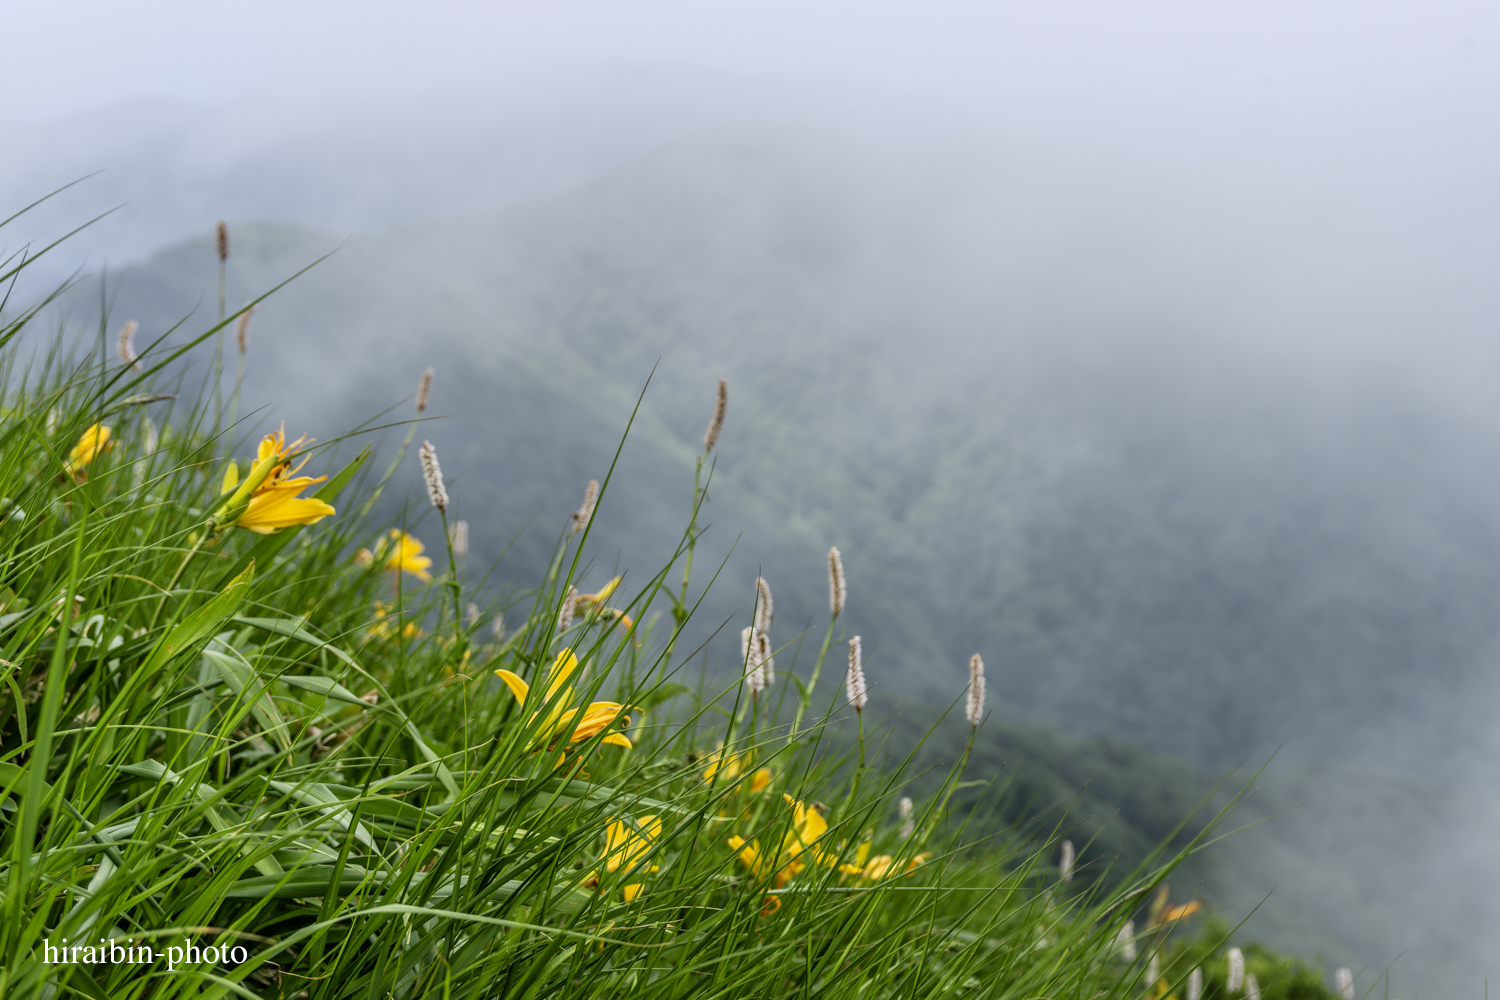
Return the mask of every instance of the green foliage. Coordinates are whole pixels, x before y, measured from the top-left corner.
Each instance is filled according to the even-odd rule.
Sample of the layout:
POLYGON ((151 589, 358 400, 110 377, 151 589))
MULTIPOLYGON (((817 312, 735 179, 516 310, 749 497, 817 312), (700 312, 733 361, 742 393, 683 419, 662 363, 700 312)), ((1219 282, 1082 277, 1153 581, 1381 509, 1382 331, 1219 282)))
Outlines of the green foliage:
MULTIPOLYGON (((1173 940, 1164 948, 1160 962, 1162 978, 1174 996, 1183 996, 1188 978, 1195 967, 1203 972, 1203 997, 1207 1000, 1225 1000, 1243 994, 1243 990, 1232 993, 1228 987, 1228 947, 1224 944, 1230 929, 1221 920, 1209 919, 1196 937, 1186 940, 1173 940)), ((1324 981, 1323 977, 1299 959, 1284 957, 1263 946, 1252 944, 1242 948, 1245 974, 1257 977, 1261 1000, 1336 1000, 1337 995, 1324 981)), ((1168 991, 1156 990, 1164 995, 1168 991)))

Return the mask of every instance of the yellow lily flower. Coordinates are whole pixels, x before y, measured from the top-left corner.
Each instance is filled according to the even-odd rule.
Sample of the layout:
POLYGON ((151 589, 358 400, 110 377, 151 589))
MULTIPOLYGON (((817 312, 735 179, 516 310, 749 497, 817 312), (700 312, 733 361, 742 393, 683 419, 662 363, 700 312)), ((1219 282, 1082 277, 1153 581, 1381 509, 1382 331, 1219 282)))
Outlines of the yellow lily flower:
POLYGON ((322 500, 296 496, 308 482, 321 482, 322 478, 314 480, 292 480, 284 485, 269 489, 258 490, 252 497, 244 513, 234 521, 234 525, 261 534, 270 534, 286 527, 313 523, 336 513, 336 509, 322 500))
MULTIPOLYGON (((659 865, 644 866, 638 863, 652 848, 661 835, 663 824, 660 818, 654 815, 643 815, 631 824, 618 820, 611 821, 606 828, 605 868, 612 874, 624 867, 627 877, 637 872, 653 873, 661 870, 659 865)), ((643 882, 623 885, 622 890, 626 902, 632 902, 643 888, 643 882)), ((585 881, 584 885, 598 885, 597 873, 592 873, 585 881)))
POLYGON ((773 856, 764 851, 758 841, 747 842, 740 836, 729 837, 729 845, 738 852, 741 862, 757 876, 763 878, 774 875, 776 887, 780 888, 806 868, 805 855, 815 863, 828 867, 836 867, 839 859, 820 850, 816 845, 829 826, 818 810, 784 794, 783 798, 793 808, 793 827, 785 835, 779 851, 773 856))
MULTIPOLYGON (((383 603, 376 601, 375 606, 375 613, 378 619, 368 630, 368 634, 377 639, 388 639, 393 637, 396 631, 392 624, 388 609, 383 603)), ((401 631, 402 636, 412 639, 421 637, 425 633, 416 622, 408 620, 401 631)))
POLYGON ((245 490, 249 489, 249 502, 231 524, 261 534, 269 534, 286 527, 313 523, 336 513, 336 509, 322 500, 296 496, 307 487, 325 481, 327 477, 296 477, 306 459, 293 470, 290 465, 296 449, 306 440, 305 436, 289 444, 282 429, 265 436, 258 446, 257 457, 246 480, 241 484, 236 464, 232 462, 226 470, 221 492, 235 492, 225 509, 233 509, 245 490))
POLYGON ((721 775, 720 780, 733 781, 739 777, 743 767, 749 767, 749 754, 726 754, 721 741, 713 753, 705 758, 707 764, 702 773, 704 784, 712 783, 716 775, 721 775))
POLYGON ((868 881, 878 881, 913 871, 924 863, 931 856, 928 852, 911 857, 903 870, 892 855, 879 855, 864 862, 870 845, 866 844, 861 847, 856 859, 856 865, 840 865, 840 871, 849 874, 856 875, 868 881))
POLYGON ((589 603, 595 603, 602 604, 618 587, 622 579, 619 575, 610 579, 597 593, 580 595, 577 599, 578 604, 589 603))
MULTIPOLYGON (((564 708, 573 699, 573 690, 566 682, 578 670, 579 662, 571 649, 565 648, 559 652, 548 674, 547 689, 540 708, 533 712, 527 723, 529 727, 544 711, 548 713, 528 745, 528 750, 554 745, 560 741, 566 746, 586 741, 606 729, 618 718, 627 726, 631 720, 624 713, 628 706, 612 702, 593 702, 583 708, 564 708)), ((519 703, 525 705, 529 695, 529 684, 510 670, 499 669, 494 672, 502 679, 519 703)), ((633 745, 623 733, 613 732, 603 736, 602 742, 630 749, 633 745)))
POLYGON ((597 616, 611 615, 620 623, 624 625, 626 632, 632 632, 634 624, 630 616, 620 609, 605 607, 604 602, 617 590, 622 578, 616 575, 594 594, 580 594, 573 598, 575 612, 582 613, 591 605, 597 607, 597 616))
POLYGON ((1160 923, 1170 923, 1188 918, 1200 910, 1202 905, 1199 900, 1193 900, 1186 904, 1167 908, 1160 916, 1160 923))
POLYGON ((432 564, 431 558, 424 556, 425 546, 420 540, 398 529, 392 529, 389 534, 389 542, 382 546, 382 555, 389 551, 384 564, 386 568, 396 572, 408 572, 424 582, 431 581, 430 568, 432 564))
POLYGON ((86 477, 85 468, 99 455, 112 451, 113 444, 110 439, 112 432, 110 427, 100 424, 94 424, 85 430, 69 453, 65 463, 65 471, 79 481, 86 477))
MULTIPOLYGON (((726 754, 721 742, 717 749, 706 757, 706 766, 702 773, 704 784, 712 783, 718 774, 721 784, 728 784, 738 779, 743 772, 748 771, 753 760, 753 754, 726 754)), ((763 792, 771 783, 774 774, 767 768, 760 768, 750 773, 750 781, 749 790, 753 793, 763 792)))

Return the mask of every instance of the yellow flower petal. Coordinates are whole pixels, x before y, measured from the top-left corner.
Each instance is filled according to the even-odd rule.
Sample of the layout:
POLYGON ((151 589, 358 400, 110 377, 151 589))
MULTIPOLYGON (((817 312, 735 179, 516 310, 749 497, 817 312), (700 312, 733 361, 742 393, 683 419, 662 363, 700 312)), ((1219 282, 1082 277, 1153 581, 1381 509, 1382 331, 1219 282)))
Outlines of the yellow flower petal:
POLYGON ((601 739, 602 743, 620 746, 626 749, 633 749, 633 745, 627 736, 620 733, 609 733, 601 739))
POLYGON ((820 813, 814 808, 808 808, 806 812, 806 818, 798 832, 799 836, 804 844, 810 846, 827 831, 828 825, 820 813))
POLYGON ((638 883, 623 886, 623 894, 626 902, 632 902, 640 892, 644 885, 638 883))
POLYGON ((84 469, 100 454, 106 453, 114 447, 110 440, 112 432, 110 427, 100 424, 94 424, 85 430, 71 450, 65 463, 65 470, 70 474, 76 474, 84 469))
POLYGON ((293 488, 273 489, 253 496, 245 510, 233 524, 261 534, 269 534, 286 527, 313 523, 336 513, 335 508, 323 501, 315 498, 299 498, 294 495, 303 487, 298 486, 293 488))
POLYGON ((758 793, 764 791, 770 784, 772 780, 772 772, 767 768, 760 768, 753 773, 750 784, 750 789, 752 793, 758 793))
POLYGON ((507 669, 496 669, 495 673, 507 686, 516 698, 518 702, 524 704, 529 693, 529 686, 522 678, 507 669))
POLYGON ((220 495, 228 494, 238 486, 240 477, 237 463, 231 459, 227 464, 222 481, 220 495))
POLYGON ((558 691, 579 667, 579 662, 571 648, 563 648, 557 655, 548 673, 548 686, 546 696, 546 701, 551 702, 558 691))
POLYGON ((430 570, 432 560, 422 554, 426 548, 422 542, 409 534, 393 528, 389 536, 392 544, 388 545, 389 553, 384 564, 386 568, 393 571, 410 573, 423 582, 429 582, 431 578, 430 570))

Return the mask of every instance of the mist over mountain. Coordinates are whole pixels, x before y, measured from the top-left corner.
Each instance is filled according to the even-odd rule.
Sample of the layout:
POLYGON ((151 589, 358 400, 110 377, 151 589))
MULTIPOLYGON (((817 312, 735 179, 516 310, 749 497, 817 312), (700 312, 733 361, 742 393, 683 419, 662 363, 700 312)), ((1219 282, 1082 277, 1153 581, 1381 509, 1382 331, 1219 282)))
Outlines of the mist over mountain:
MULTIPOLYGON (((1297 369, 1181 316, 1080 318, 1074 302, 1046 320, 1026 316, 1058 289, 1035 287, 1004 313, 983 274, 955 277, 929 249, 946 219, 920 228, 882 193, 844 183, 861 152, 815 136, 770 132, 719 136, 666 149, 565 194, 510 211, 350 240, 284 227, 236 226, 229 298, 238 303, 334 248, 338 252, 265 304, 254 319, 246 399, 276 400, 293 425, 340 427, 410 393, 423 367, 439 372, 434 408, 452 416, 426 430, 445 455, 480 551, 497 552, 536 515, 555 523, 605 469, 639 390, 656 371, 600 525, 602 545, 640 573, 678 534, 715 378, 729 378, 732 411, 714 474, 710 549, 724 552, 743 530, 722 589, 741 602, 758 565, 774 583, 791 635, 823 615, 822 552, 838 543, 851 563, 850 628, 866 635, 872 669, 893 698, 936 698, 960 687, 967 650, 991 652, 994 692, 1008 710, 1080 732, 1101 732, 1217 767, 1289 742, 1290 754, 1370 756, 1393 725, 1413 727, 1392 762, 1441 754, 1485 682, 1495 635, 1489 610, 1500 596, 1494 427, 1424 396, 1422 387, 1333 369, 1297 369)), ((192 310, 211 286, 216 264, 198 240, 121 275, 112 308, 160 331, 192 310)), ((520 558, 540 559, 553 525, 521 540, 520 558)))
MULTIPOLYGON (((1371 241, 1359 184, 1336 195, 1249 167, 1214 178, 1138 162, 1085 162, 1036 148, 942 135, 925 144, 802 123, 662 118, 655 134, 610 111, 568 126, 540 114, 534 131, 476 133, 466 154, 418 153, 420 141, 354 150, 268 115, 265 133, 228 128, 241 147, 171 111, 123 157, 143 189, 183 188, 131 250, 197 233, 107 277, 111 328, 135 318, 144 344, 189 314, 188 332, 213 321, 217 279, 210 226, 220 214, 231 220, 230 305, 241 303, 336 250, 257 309, 251 328, 245 398, 256 417, 325 439, 409 396, 423 368, 437 369, 431 421, 419 433, 436 444, 479 566, 508 547, 496 583, 534 572, 590 478, 603 478, 642 387, 651 382, 596 521, 590 584, 625 569, 627 591, 654 573, 681 535, 716 378, 730 381, 729 418, 716 454, 700 580, 728 560, 689 637, 715 676, 731 681, 758 571, 775 587, 777 643, 812 637, 777 660, 803 676, 826 617, 825 550, 840 546, 851 578, 844 632, 862 635, 875 700, 921 716, 961 695, 969 653, 985 654, 997 723, 1060 732, 1023 751, 997 736, 992 760, 1047 759, 1061 787, 1103 774, 1075 740, 1103 737, 1184 760, 1200 775, 1277 756, 1287 775, 1262 812, 1312 802, 1290 820, 1245 834, 1244 856, 1207 891, 1235 907, 1288 883, 1260 917, 1281 941, 1347 949, 1380 964, 1415 942, 1419 982, 1477 982, 1494 916, 1479 890, 1496 876, 1480 840, 1498 789, 1489 774, 1500 576, 1500 468, 1487 297, 1450 295, 1487 256, 1469 257, 1457 275, 1418 261, 1441 213, 1413 213, 1401 248, 1371 241)), ((1183 772, 1135 763, 1143 786, 1181 790, 1183 772)), ((424 509, 413 456, 399 481, 419 519, 424 509)), ((100 297, 86 281, 72 306, 82 316, 100 297)), ((436 546, 439 528, 429 517, 413 530, 436 546)))

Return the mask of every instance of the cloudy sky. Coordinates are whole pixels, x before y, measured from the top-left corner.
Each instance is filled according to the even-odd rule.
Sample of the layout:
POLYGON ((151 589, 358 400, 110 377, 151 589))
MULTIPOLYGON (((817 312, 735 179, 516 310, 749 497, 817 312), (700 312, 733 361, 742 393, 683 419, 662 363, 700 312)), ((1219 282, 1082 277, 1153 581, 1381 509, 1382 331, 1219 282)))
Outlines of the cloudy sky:
POLYGON ((46 4, 7 3, 7 100, 3 116, 45 118, 132 98, 169 98, 207 103, 255 95, 319 101, 515 86, 528 79, 623 66, 670 66, 760 77, 838 81, 939 98, 976 116, 1040 116, 1091 129, 1150 124, 1171 134, 1231 138, 1236 131, 1295 123, 1309 142, 1420 120, 1439 125, 1495 102, 1498 8, 1481 4, 1307 2, 1196 4, 1182 2, 916 3, 694 2, 663 0, 525 3, 264 0, 254 4, 150 0, 127 5, 99 0, 67 0, 46 4))

